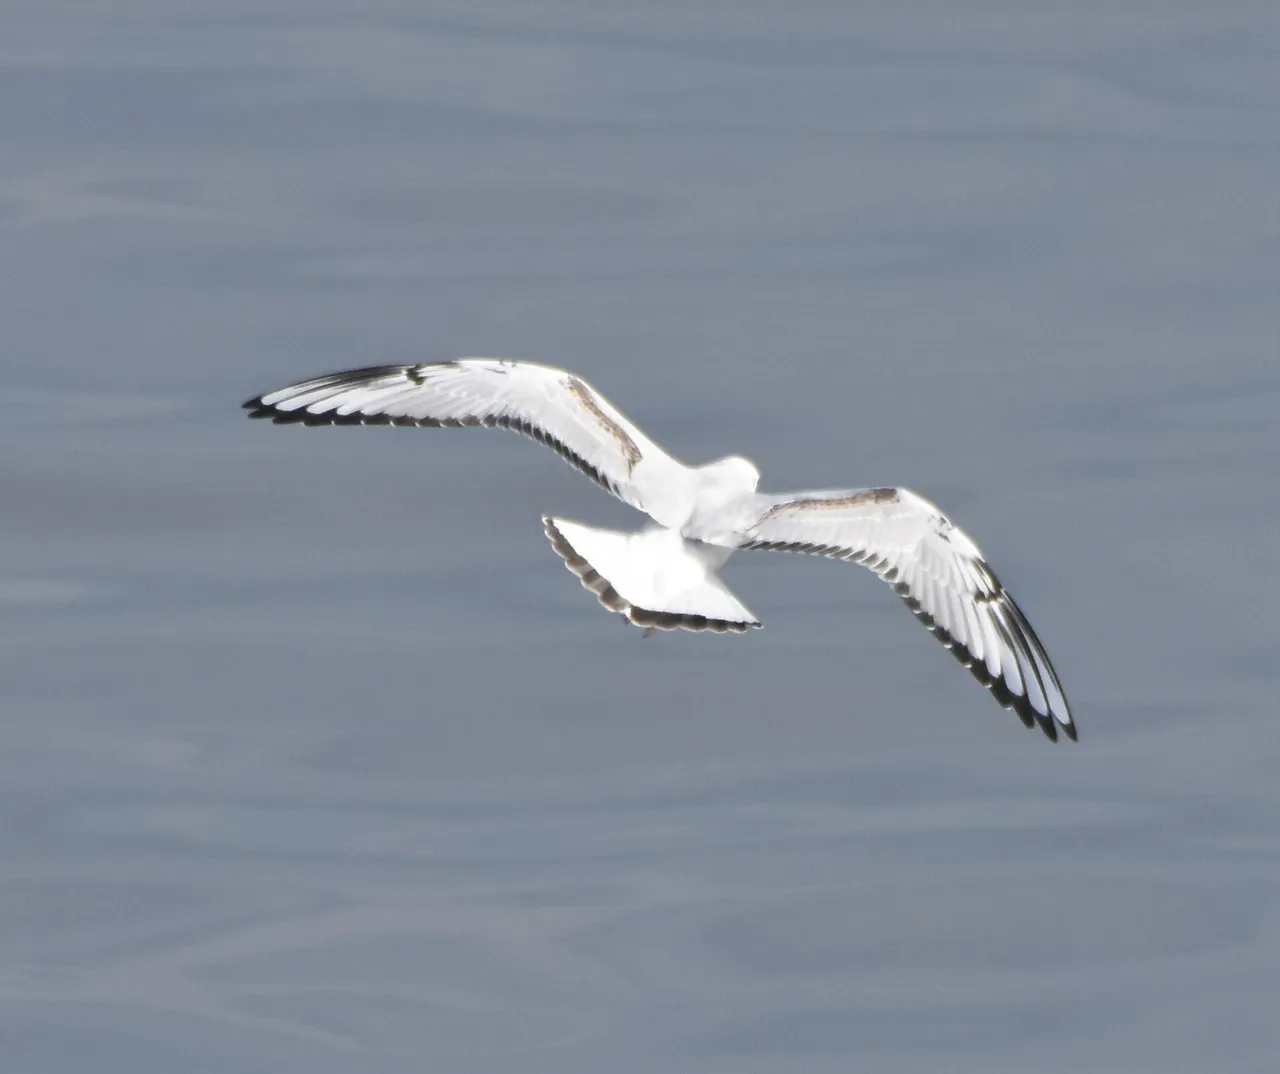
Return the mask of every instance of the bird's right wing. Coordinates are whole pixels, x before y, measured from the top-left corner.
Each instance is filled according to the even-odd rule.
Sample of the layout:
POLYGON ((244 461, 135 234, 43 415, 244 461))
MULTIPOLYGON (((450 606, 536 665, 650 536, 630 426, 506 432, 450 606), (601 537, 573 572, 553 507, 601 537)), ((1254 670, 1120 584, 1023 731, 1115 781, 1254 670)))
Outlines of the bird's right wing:
POLYGON ((251 417, 272 419, 275 423, 330 424, 383 424, 434 427, 484 426, 508 429, 545 444, 619 498, 668 526, 687 510, 692 488, 689 470, 662 450, 585 380, 564 370, 533 363, 470 357, 449 362, 363 368, 308 379, 251 399, 244 404, 251 417))
POLYGON ((928 501, 908 489, 878 488, 832 492, 811 492, 758 498, 762 510, 744 529, 740 547, 808 553, 846 560, 869 568, 891 585, 912 611, 982 684, 988 687, 1002 705, 1012 708, 1029 728, 1036 723, 1050 739, 1056 739, 1059 727, 1073 740, 1078 736, 1060 681, 1041 642, 1018 606, 996 577, 975 543, 928 501))

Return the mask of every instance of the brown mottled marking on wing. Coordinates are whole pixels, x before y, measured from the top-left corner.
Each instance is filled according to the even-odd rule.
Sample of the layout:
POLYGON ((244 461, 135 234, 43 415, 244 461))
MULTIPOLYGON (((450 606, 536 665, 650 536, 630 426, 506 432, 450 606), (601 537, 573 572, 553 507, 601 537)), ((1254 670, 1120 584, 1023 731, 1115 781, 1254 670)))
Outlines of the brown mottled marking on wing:
POLYGON ((628 434, 616 421, 603 411, 591 390, 577 377, 570 375, 565 378, 565 385, 568 390, 594 418, 601 428, 618 442, 627 461, 629 474, 642 457, 639 448, 628 434))
POLYGON ((806 510, 822 510, 861 506, 869 504, 891 503, 897 501, 899 492, 894 488, 872 488, 841 497, 791 500, 774 506, 764 515, 761 521, 780 513, 806 510))

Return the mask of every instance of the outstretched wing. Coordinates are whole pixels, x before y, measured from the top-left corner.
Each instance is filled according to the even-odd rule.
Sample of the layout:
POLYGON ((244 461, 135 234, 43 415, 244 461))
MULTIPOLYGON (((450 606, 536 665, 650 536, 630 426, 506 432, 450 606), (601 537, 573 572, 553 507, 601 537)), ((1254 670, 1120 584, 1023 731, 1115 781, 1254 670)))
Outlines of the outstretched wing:
POLYGON ((268 418, 277 423, 328 424, 381 424, 434 427, 485 426, 511 430, 547 445, 620 499, 665 524, 680 514, 692 490, 688 469, 665 453, 583 379, 567 371, 537 364, 497 359, 470 358, 447 362, 363 368, 312 378, 256 397, 243 404, 253 418, 268 418))
POLYGON ((928 501, 907 489, 878 488, 840 492, 813 492, 761 498, 763 512, 744 529, 742 547, 811 553, 865 565, 890 584, 923 623, 1005 707, 1011 707, 1029 728, 1036 723, 1051 740, 1056 740, 1059 726, 1072 741, 1078 736, 1060 681, 1031 625, 989 567, 975 543, 928 501))

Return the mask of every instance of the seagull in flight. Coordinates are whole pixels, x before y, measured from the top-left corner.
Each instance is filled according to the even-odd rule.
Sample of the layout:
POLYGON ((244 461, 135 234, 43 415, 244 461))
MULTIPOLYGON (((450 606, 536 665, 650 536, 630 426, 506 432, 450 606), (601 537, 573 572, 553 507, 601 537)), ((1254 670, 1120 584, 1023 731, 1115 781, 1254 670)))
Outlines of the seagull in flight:
POLYGON ((650 633, 655 629, 742 633, 762 625, 715 573, 739 548, 814 554, 867 567, 892 586, 916 617, 1004 707, 1011 708, 1028 728, 1038 726, 1049 739, 1078 736, 1061 683, 1035 631, 971 539, 928 500, 906 488, 814 490, 774 494, 758 492, 759 470, 737 454, 692 468, 672 458, 585 380, 563 369, 528 362, 488 358, 466 358, 448 362, 369 367, 314 377, 258 396, 244 403, 250 417, 308 425, 484 426, 511 430, 548 446, 616 497, 649 516, 653 523, 638 532, 622 533, 544 516, 545 534, 566 565, 604 606, 650 633))

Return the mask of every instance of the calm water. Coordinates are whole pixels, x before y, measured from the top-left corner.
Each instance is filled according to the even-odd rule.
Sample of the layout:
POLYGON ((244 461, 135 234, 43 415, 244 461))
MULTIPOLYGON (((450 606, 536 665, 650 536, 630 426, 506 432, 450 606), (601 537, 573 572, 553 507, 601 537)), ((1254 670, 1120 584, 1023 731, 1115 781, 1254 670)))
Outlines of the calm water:
POLYGON ((75 16, 0 3, 0 736, 0 1065, 8 1072, 802 1072, 1274 1071, 1280 1049, 1280 776, 1275 623, 1280 403, 1280 23, 1251 9, 1207 17, 1022 16, 847 18, 843 5, 648 5, 634 16, 567 4, 244 5, 79 4, 75 16), (540 512, 627 527, 639 518, 532 445, 499 434, 281 428, 242 419, 242 399, 295 378, 344 367, 473 353, 557 361, 586 375, 680 458, 750 453, 773 488, 903 483, 935 499, 976 536, 1049 645, 1076 707, 1082 743, 1054 747, 996 707, 869 574, 817 560, 741 555, 725 576, 768 628, 747 638, 664 636, 646 641, 605 614, 566 572, 541 535, 540 512))

